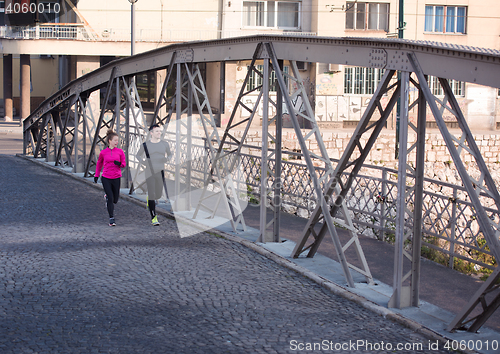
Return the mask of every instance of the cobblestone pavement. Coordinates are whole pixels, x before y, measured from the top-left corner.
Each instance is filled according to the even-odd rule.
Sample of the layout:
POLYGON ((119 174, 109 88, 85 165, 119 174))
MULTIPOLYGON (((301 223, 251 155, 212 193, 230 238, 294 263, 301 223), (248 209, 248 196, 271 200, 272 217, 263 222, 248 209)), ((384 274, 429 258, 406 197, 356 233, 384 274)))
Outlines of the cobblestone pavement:
POLYGON ((447 352, 443 350, 429 351, 429 340, 418 334, 331 293, 308 279, 278 265, 242 245, 206 233, 180 239, 174 222, 161 216, 161 227, 152 227, 146 209, 125 200, 120 200, 116 209, 117 227, 108 227, 102 192, 86 184, 14 156, 0 155, 0 353, 156 353, 296 353, 316 343, 316 352, 333 352, 343 344, 344 349, 335 352, 447 352), (406 350, 396 351, 398 344, 406 346, 406 350), (409 349, 421 345, 423 350, 409 349), (355 346, 362 343, 372 347, 355 346))

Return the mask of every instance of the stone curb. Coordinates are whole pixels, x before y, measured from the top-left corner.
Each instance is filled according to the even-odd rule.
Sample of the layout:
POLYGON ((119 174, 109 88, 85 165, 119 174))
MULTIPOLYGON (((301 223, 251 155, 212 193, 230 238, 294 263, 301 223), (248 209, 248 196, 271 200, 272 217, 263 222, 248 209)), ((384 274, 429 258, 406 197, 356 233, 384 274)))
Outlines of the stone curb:
MULTIPOLYGON (((308 270, 273 252, 266 249, 260 245, 231 234, 215 229, 206 230, 197 223, 184 217, 177 216, 165 210, 158 208, 156 213, 171 219, 181 222, 205 232, 240 244, 256 252, 282 266, 294 271, 324 287, 336 295, 340 296, 392 321, 400 324, 422 335, 430 340, 437 340, 443 344, 453 340, 415 321, 384 307, 377 304, 308 270)), ((86 180, 60 168, 48 165, 44 162, 38 161, 33 158, 19 154, 15 156, 32 162, 56 172, 82 182, 96 189, 102 190, 102 185, 86 180)), ((121 194, 119 197, 143 207, 147 207, 145 202, 131 196, 121 194)), ((459 353, 476 353, 478 352, 467 350, 458 350, 459 353)))

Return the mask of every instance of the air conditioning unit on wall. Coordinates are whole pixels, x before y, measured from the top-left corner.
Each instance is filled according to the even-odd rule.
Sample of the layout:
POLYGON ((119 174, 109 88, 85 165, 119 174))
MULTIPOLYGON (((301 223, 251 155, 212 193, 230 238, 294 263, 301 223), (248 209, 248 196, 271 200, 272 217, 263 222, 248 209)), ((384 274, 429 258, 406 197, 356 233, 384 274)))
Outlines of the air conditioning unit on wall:
POLYGON ((342 71, 341 66, 340 64, 328 64, 328 71, 331 72, 338 72, 342 71))
POLYGON ((296 62, 298 70, 301 71, 307 71, 308 69, 308 63, 306 62, 300 61, 298 61, 296 62))

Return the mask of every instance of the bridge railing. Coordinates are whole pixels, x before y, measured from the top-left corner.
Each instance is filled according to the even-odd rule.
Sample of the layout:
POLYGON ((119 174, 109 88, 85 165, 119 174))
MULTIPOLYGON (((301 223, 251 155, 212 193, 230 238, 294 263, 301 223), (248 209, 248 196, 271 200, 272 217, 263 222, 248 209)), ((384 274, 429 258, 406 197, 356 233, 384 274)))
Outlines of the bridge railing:
MULTIPOLYGON (((472 205, 469 201, 464 187, 426 178, 425 183, 423 213, 423 255, 452 268, 457 268, 466 272, 474 272, 482 269, 495 269, 495 261, 479 228, 472 205)), ((353 218, 354 225, 360 234, 387 242, 393 243, 395 238, 397 182, 397 170, 380 166, 364 165, 360 173, 356 178, 346 198, 347 204, 353 218)), ((283 150, 281 200, 281 210, 306 218, 310 216, 316 205, 317 200, 306 165, 301 162, 301 154, 283 150)), ((241 198, 256 204, 263 202, 260 193, 260 183, 272 184, 276 182, 268 179, 263 180, 260 171, 261 160, 259 148, 254 146, 244 146, 245 153, 240 154, 239 167, 232 172, 241 198)), ((211 164, 205 139, 193 137, 191 169, 191 179, 194 187, 202 188, 205 179, 210 170, 211 164)), ((177 148, 186 152, 186 144, 176 144, 174 138, 168 137, 173 154, 177 148)), ((174 159, 168 163, 167 176, 173 179, 175 171, 174 159)), ((494 209, 486 208, 490 218, 498 222, 500 215, 494 209)), ((407 232, 411 233, 412 223, 411 216, 407 215, 407 232)), ((186 162, 186 155, 181 153, 181 165, 186 162)), ((410 196, 409 206, 412 210, 413 196, 410 196)), ((324 170, 320 167, 316 168, 321 175, 324 170)), ((334 166, 339 160, 332 159, 334 166)), ((186 174, 185 168, 180 174, 186 174)))

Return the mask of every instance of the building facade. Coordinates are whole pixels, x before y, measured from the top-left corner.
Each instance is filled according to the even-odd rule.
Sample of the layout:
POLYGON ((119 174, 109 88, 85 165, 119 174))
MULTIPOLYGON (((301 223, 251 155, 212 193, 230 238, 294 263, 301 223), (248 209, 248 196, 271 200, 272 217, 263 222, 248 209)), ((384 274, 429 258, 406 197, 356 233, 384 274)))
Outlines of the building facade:
MULTIPOLYGON (((500 49, 500 2, 493 0, 478 1, 462 0, 431 1, 423 0, 404 0, 404 17, 403 38, 412 40, 442 42, 457 45, 500 49)), ((317 63, 315 70, 315 113, 320 125, 338 128, 356 126, 381 77, 383 70, 339 65, 328 63, 317 63)), ((394 38, 398 38, 398 28, 399 0, 355 1, 327 1, 319 0, 314 2, 312 28, 319 36, 336 36, 394 38)), ((462 107, 463 112, 473 130, 490 130, 499 129, 500 113, 499 89, 462 82, 452 81, 451 85, 462 107)), ((429 81, 433 93, 438 96, 442 94, 442 90, 436 78, 430 76, 429 81)), ((427 124, 430 129, 435 127, 432 116, 429 111, 427 124)), ((395 127, 395 113, 388 123, 390 128, 395 127)), ((411 118, 415 121, 416 112, 410 112, 411 118)))
MULTIPOLYGON (((0 75, 3 83, 0 87, 4 117, 11 120, 14 113, 24 118, 31 108, 72 80, 116 58, 130 55, 130 26, 131 4, 124 0, 4 0, 0 0, 0 44, 2 68, 0 75), (31 19, 21 18, 14 9, 22 9, 23 4, 36 5, 35 14, 31 19), (23 100, 25 113, 21 113, 23 100)), ((264 1, 229 0, 153 1, 139 0, 135 5, 135 36, 137 53, 182 41, 203 40, 258 34, 312 35, 316 36, 397 38, 398 26, 399 0, 358 1, 294 0, 264 1)), ((445 42, 452 44, 500 49, 500 3, 495 0, 474 1, 464 0, 404 0, 404 39, 445 42)), ((301 73, 310 92, 310 99, 320 126, 338 129, 354 127, 359 120, 384 70, 345 66, 338 63, 304 63, 300 67, 301 73)), ((451 82, 472 130, 492 130, 500 128, 499 88, 482 87, 473 83, 451 82)), ((205 73, 211 104, 222 111, 221 125, 227 121, 246 73, 248 62, 225 62, 224 72, 226 84, 223 107, 219 107, 220 93, 218 89, 221 70, 221 63, 206 64, 205 73)), ((146 73, 138 78, 140 94, 146 109, 153 109, 157 87, 161 87, 162 73, 146 73)), ((441 89, 436 79, 431 77, 429 81, 434 94, 439 95, 441 89)), ((388 123, 388 128, 394 128, 395 113, 388 123)), ((249 103, 257 97, 256 93, 247 97, 249 103)), ((238 113, 242 120, 247 114, 243 111, 238 113)), ((249 85, 255 85, 258 80, 256 76, 249 85)), ((429 114, 429 128, 434 127, 429 114)), ((99 97, 94 97, 97 106, 99 97)))

